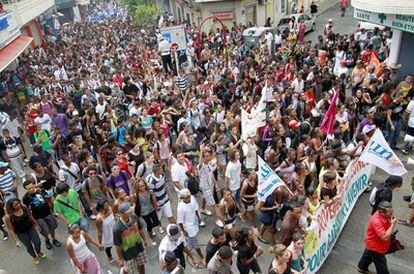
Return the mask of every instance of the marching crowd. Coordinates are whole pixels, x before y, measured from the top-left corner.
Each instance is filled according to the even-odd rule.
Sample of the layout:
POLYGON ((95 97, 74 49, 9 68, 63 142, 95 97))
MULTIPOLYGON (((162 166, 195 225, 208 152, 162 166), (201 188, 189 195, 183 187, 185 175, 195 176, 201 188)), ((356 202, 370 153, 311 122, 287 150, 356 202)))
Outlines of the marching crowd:
MULTIPOLYGON (((17 247, 24 246, 36 265, 47 257, 40 240, 45 240, 45 249, 66 248, 74 273, 103 274, 100 262, 105 259, 90 250, 91 245, 98 247, 112 264, 115 260, 126 273, 144 273, 148 262, 147 245, 157 246, 162 273, 183 273, 188 264, 196 268, 206 267, 211 273, 233 273, 231 265, 235 264, 240 273, 304 273, 308 267, 303 252, 305 237, 319 205, 333 203, 339 196, 345 168, 351 160, 359 156, 377 127, 383 131, 391 147, 407 154, 413 150, 413 137, 399 148, 402 129, 414 137, 413 75, 406 75, 398 81, 398 64, 386 66, 392 35, 391 29, 360 30, 350 35, 337 34, 331 19, 315 45, 298 36, 301 22, 292 22, 288 35, 267 33, 256 46, 248 47, 241 35, 246 26, 234 23, 225 36, 220 30, 202 33, 202 45, 196 45, 196 28, 186 23, 187 63, 176 67, 169 43, 155 30, 141 28, 124 18, 62 25, 56 34, 57 39, 22 55, 17 68, 2 73, 0 86, 1 100, 0 108, 1 134, 0 191, 1 195, 0 226, 6 241, 9 235, 17 247), (285 183, 287 187, 279 187, 263 201, 258 201, 258 155, 285 183), (241 125, 242 110, 254 116, 260 108, 262 94, 266 94, 265 124, 244 139, 241 125), (333 133, 328 136, 319 126, 333 100, 337 107, 333 133), (197 237, 206 221, 215 223, 211 240, 203 248, 197 237), (259 265, 257 260, 265 251, 275 255, 267 265, 259 265), (69 236, 55 234, 57 226, 67 226, 69 236), (88 234, 90 226, 97 226, 97 240, 88 234), (269 247, 264 251, 258 241, 269 247)), ((384 255, 388 248, 383 246, 379 250, 368 247, 357 269, 364 274, 371 262, 388 274, 385 265, 377 266, 378 256, 384 255)), ((391 197, 378 194, 372 202, 378 218, 390 219, 392 214, 391 197)), ((401 177, 392 176, 378 192, 389 191, 403 183, 401 177)), ((413 217, 400 223, 413 225, 413 217)), ((389 231, 383 241, 389 243, 389 231)))

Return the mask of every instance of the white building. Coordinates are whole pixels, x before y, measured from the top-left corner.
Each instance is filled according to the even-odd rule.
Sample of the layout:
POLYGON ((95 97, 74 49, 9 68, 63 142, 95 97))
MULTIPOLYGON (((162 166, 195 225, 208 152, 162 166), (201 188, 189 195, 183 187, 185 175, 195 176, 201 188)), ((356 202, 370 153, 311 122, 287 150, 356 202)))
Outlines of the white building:
POLYGON ((43 43, 43 33, 49 28, 53 26, 52 12, 55 4, 54 0, 0 0, 6 13, 0 14, 0 22, 5 22, 0 27, 0 71, 4 70, 9 65, 30 45, 34 47, 43 43))
POLYGON ((354 12, 354 17, 357 19, 385 26, 391 27, 393 31, 390 53, 388 65, 397 64, 397 63, 401 64, 400 75, 403 76, 409 73, 412 73, 412 64, 414 64, 414 55, 413 51, 414 45, 414 0, 407 0, 403 1, 399 0, 353 0, 352 4, 355 9, 354 12))

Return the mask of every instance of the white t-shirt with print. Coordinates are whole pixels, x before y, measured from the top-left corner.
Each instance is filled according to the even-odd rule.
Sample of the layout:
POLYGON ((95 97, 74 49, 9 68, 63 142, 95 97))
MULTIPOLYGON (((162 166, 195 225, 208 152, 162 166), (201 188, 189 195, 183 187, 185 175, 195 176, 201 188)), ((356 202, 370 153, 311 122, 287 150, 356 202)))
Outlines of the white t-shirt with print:
POLYGON ((240 161, 236 161, 234 164, 232 161, 229 161, 227 165, 225 176, 229 181, 229 187, 231 191, 234 191, 239 189, 241 184, 241 165, 240 161))

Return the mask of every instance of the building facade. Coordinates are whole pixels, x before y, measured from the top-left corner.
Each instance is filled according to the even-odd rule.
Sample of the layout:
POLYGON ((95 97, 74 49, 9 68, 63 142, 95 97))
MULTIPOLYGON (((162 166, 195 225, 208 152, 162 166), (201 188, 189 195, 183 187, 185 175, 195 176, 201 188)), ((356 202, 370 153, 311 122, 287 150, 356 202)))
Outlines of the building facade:
POLYGON ((354 8, 354 18, 364 21, 392 28, 393 32, 389 57, 387 63, 389 65, 401 64, 402 65, 399 71, 401 77, 412 72, 412 65, 414 62, 414 54, 413 50, 414 40, 414 0, 407 0, 403 1, 395 0, 389 0, 385 1, 381 0, 373 0, 369 1, 359 0, 353 0, 352 4, 354 8))

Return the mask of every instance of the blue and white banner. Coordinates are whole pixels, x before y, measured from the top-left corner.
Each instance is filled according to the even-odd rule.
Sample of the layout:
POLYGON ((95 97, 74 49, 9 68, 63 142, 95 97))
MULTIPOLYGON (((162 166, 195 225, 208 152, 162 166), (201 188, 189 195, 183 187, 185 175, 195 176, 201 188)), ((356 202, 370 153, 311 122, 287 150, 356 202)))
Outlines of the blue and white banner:
POLYGON ((403 176, 407 171, 404 166, 404 165, 390 147, 386 141, 380 129, 376 129, 375 133, 371 138, 366 147, 360 156, 359 160, 367 163, 372 164, 382 169, 388 173, 392 175, 403 176))
POLYGON ((259 168, 258 173, 258 199, 259 201, 264 202, 266 199, 277 187, 282 186, 286 187, 286 188, 290 193, 290 190, 283 181, 268 165, 259 155, 258 158, 258 164, 259 168))

